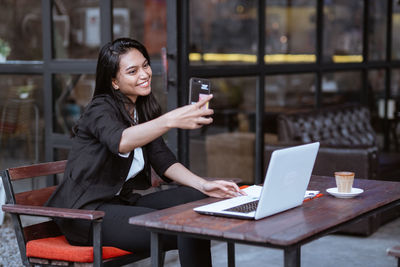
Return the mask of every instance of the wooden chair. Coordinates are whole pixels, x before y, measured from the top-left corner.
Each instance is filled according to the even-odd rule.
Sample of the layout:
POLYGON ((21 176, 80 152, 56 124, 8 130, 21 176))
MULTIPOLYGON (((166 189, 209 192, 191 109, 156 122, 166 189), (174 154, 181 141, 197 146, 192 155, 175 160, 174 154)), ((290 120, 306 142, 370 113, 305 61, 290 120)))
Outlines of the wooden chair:
POLYGON ((105 214, 103 211, 71 209, 49 207, 43 206, 57 186, 48 187, 19 193, 14 193, 14 182, 24 179, 32 179, 36 177, 52 175, 63 173, 66 165, 66 161, 58 161, 6 169, 0 172, 6 194, 6 204, 2 206, 3 211, 10 213, 15 230, 17 240, 23 264, 27 266, 39 265, 44 266, 119 266, 140 260, 149 257, 149 253, 144 254, 132 253, 113 247, 102 247, 101 232, 101 221, 105 214), (69 244, 61 233, 56 224, 51 220, 44 221, 28 226, 23 226, 21 219, 21 215, 29 215, 47 218, 63 218, 87 220, 93 222, 93 247, 73 246, 69 244))
POLYGON ((400 267, 400 244, 399 246, 395 246, 391 248, 387 249, 387 253, 388 255, 396 257, 398 261, 398 267, 400 267))

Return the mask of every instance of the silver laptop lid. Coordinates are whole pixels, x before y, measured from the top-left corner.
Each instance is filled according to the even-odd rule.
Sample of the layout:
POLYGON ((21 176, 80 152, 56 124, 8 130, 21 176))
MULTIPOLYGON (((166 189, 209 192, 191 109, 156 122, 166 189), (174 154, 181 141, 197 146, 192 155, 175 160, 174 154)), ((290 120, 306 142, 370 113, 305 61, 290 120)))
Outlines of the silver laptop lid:
POLYGON ((301 205, 304 199, 304 195, 309 183, 312 171, 319 147, 319 142, 303 145, 273 151, 268 167, 263 187, 260 198, 259 205, 256 211, 255 220, 301 205))

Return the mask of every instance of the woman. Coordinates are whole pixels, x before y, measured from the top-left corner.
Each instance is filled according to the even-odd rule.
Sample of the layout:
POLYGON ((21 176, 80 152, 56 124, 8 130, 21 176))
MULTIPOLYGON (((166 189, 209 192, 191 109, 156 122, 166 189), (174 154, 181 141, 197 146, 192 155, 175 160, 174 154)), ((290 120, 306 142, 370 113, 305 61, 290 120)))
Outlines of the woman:
MULTIPOLYGON (((127 223, 130 217, 192 201, 208 196, 223 198, 237 195, 240 191, 236 184, 222 180, 208 181, 195 175, 177 161, 162 139, 162 135, 172 128, 195 129, 211 123, 213 110, 201 108, 213 97, 211 96, 195 104, 181 107, 162 115, 161 110, 152 93, 151 86, 152 71, 150 65, 150 59, 144 46, 135 40, 122 38, 107 44, 101 49, 97 63, 95 92, 92 99, 74 128, 73 144, 69 156, 63 180, 48 202, 49 206, 70 208, 103 210, 106 214, 102 223, 102 235, 103 245, 113 246, 130 251, 148 251, 150 247, 150 233, 127 223), (141 196, 132 189, 145 189, 151 187, 151 167, 166 181, 174 181, 184 186, 141 196)), ((178 248, 182 266, 211 266, 210 241, 170 236, 163 236, 164 247, 168 250, 178 248)), ((74 244, 91 245, 91 224, 77 220, 59 220, 57 222, 69 241, 74 244)))

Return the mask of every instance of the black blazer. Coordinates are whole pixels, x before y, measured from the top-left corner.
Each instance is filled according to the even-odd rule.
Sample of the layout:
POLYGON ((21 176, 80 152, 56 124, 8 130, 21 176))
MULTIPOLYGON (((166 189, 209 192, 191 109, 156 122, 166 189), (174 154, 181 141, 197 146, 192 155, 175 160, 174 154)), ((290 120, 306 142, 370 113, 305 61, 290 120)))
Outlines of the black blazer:
MULTIPOLYGON (((107 95, 99 95, 89 104, 78 123, 76 134, 73 138, 72 148, 69 154, 63 180, 60 184, 47 203, 48 206, 68 208, 74 208, 95 209, 102 203, 112 199, 121 188, 124 183, 129 171, 133 158, 134 150, 127 159, 118 155, 119 145, 123 130, 131 125, 125 120, 111 97, 107 95)), ((163 175, 170 166, 178 161, 160 137, 143 147, 143 152, 145 163, 144 170, 135 178, 135 188, 140 189, 151 187, 151 165, 160 177, 169 182, 170 180, 163 175)), ((68 239, 78 242, 87 242, 89 238, 90 224, 84 224, 71 220, 56 220, 68 239)))

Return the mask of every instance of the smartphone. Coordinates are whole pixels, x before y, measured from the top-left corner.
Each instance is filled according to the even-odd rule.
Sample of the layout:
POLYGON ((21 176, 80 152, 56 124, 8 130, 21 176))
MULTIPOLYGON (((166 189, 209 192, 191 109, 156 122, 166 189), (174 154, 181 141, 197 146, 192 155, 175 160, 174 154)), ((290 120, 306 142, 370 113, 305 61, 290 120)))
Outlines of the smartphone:
MULTIPOLYGON (((210 80, 201 78, 196 78, 192 77, 190 80, 189 91, 189 104, 194 104, 210 94, 211 90, 211 84, 210 80)), ((208 108, 208 103, 207 103, 204 108, 208 108)))

